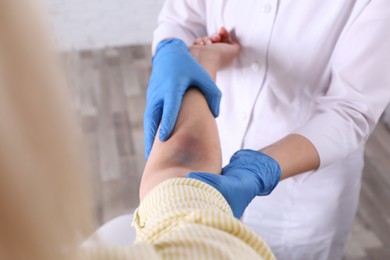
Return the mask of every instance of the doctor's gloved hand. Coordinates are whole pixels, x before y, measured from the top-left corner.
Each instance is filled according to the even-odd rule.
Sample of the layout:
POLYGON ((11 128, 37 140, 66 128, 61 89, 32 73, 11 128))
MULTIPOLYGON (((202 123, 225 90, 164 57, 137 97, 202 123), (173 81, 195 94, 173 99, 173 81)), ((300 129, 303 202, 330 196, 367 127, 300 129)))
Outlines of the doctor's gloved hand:
POLYGON ((222 175, 200 172, 193 172, 188 174, 187 177, 196 179, 204 182, 214 187, 224 196, 231 208, 235 217, 240 218, 246 208, 255 196, 269 195, 276 186, 280 180, 281 176, 281 170, 279 164, 272 158, 260 152, 252 150, 240 150, 232 156, 229 164, 222 169, 222 175))
POLYGON ((159 140, 165 141, 169 138, 174 128, 178 115, 180 109, 183 96, 188 88, 192 87, 196 87, 204 94, 214 118, 218 116, 221 97, 221 93, 209 75, 190 53, 189 49, 184 42, 178 39, 171 39, 160 42, 157 48, 156 53, 152 60, 153 66, 146 97, 146 107, 144 117, 144 135, 145 155, 146 159, 148 158, 154 141, 157 130, 160 124, 159 140))

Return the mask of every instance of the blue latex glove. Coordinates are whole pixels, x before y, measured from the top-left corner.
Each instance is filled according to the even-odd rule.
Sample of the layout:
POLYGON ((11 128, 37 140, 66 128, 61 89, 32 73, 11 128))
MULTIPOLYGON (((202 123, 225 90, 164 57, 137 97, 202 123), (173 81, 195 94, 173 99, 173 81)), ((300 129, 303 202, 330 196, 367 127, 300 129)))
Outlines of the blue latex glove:
POLYGON ((147 102, 144 117, 144 135, 145 155, 146 159, 148 158, 152 147, 159 124, 161 123, 159 138, 162 141, 166 141, 170 136, 174 128, 178 115, 181 106, 182 98, 188 88, 192 87, 196 87, 204 94, 214 118, 218 116, 221 97, 221 93, 209 75, 193 57, 185 43, 178 39, 171 39, 160 42, 152 61, 153 67, 146 97, 147 102))
POLYGON ((224 196, 231 208, 235 217, 240 218, 246 208, 256 195, 257 196, 268 195, 276 186, 280 180, 281 176, 281 170, 279 164, 272 158, 260 152, 252 150, 240 150, 232 156, 229 164, 222 169, 222 175, 200 172, 189 173, 187 177, 196 179, 204 182, 214 187, 224 196))

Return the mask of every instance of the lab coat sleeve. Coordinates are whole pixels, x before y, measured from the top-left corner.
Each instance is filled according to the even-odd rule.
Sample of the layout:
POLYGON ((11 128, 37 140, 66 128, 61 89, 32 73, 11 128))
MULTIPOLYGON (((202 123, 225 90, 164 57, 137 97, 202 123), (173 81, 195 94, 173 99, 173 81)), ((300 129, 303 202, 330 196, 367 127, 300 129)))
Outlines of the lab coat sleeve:
POLYGON ((326 92, 314 99, 313 112, 308 122, 294 132, 308 138, 316 148, 319 154, 321 162, 321 167, 327 166, 347 156, 365 142, 372 131, 390 100, 390 6, 387 0, 371 1, 355 20, 346 29, 341 36, 336 46, 331 62, 331 80, 330 85, 326 92))
POLYGON ((189 46, 193 43, 196 38, 207 35, 206 25, 206 11, 205 0, 166 0, 160 13, 158 20, 158 26, 154 33, 152 48, 153 55, 156 47, 160 41, 169 38, 178 38, 184 41, 189 46))

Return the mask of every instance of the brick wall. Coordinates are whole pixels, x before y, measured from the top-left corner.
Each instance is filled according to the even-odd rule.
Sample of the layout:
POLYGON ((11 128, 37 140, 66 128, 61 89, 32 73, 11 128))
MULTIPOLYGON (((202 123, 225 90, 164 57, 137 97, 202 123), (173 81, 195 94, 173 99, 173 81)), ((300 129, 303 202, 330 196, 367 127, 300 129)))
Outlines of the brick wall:
POLYGON ((100 48, 108 46, 115 46, 150 43, 152 38, 152 33, 157 23, 157 17, 164 0, 46 0, 49 5, 49 11, 53 18, 53 23, 57 36, 59 44, 62 50, 76 50, 100 48))

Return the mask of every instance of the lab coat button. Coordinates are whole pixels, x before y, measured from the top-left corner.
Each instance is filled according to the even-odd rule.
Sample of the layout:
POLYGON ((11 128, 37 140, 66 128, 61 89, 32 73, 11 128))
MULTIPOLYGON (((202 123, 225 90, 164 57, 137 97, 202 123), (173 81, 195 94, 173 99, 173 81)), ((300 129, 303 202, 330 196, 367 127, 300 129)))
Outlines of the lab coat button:
POLYGON ((262 12, 265 13, 269 13, 272 9, 272 5, 271 4, 267 4, 262 7, 262 12))
POLYGON ((260 70, 261 66, 259 62, 255 62, 251 64, 253 65, 251 66, 253 71, 258 72, 260 70))

